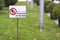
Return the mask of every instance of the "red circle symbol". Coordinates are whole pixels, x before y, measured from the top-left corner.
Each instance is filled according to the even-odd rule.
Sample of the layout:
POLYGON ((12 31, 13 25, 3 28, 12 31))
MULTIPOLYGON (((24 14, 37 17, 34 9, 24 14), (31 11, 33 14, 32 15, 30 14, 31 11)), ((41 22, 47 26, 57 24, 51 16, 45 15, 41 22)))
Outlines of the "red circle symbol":
POLYGON ((11 8, 9 11, 11 15, 15 15, 17 12, 18 11, 14 8, 11 8))

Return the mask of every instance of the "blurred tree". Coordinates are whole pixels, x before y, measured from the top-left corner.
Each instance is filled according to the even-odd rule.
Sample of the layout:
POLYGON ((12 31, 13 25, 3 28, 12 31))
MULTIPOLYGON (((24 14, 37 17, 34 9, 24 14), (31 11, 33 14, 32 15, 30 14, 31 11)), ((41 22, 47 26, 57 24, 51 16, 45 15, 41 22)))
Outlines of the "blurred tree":
POLYGON ((5 6, 8 7, 10 5, 14 5, 17 1, 18 0, 4 0, 5 6))
POLYGON ((13 5, 18 1, 16 0, 11 0, 11 3, 9 4, 13 5))
POLYGON ((4 6, 4 1, 2 0, 0 0, 0 10, 2 10, 4 6))
POLYGON ((58 17, 58 24, 60 28, 60 4, 57 4, 53 9, 52 11, 54 14, 57 19, 58 17))
POLYGON ((44 11, 48 13, 49 11, 47 7, 51 2, 52 1, 45 1, 44 4, 44 11))
POLYGON ((39 4, 39 0, 34 0, 34 4, 35 2, 38 6, 39 4))
POLYGON ((47 7, 48 11, 49 9, 50 15, 51 20, 52 19, 56 19, 57 18, 53 16, 55 15, 52 13, 53 8, 57 5, 56 4, 51 2, 47 7))

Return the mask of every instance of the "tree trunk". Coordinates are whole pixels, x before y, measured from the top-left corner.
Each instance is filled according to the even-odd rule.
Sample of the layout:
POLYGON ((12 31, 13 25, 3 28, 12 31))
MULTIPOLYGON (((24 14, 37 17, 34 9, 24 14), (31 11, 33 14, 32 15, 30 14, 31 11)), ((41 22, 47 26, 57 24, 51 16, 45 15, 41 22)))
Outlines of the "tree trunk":
POLYGON ((60 28, 60 18, 58 18, 58 24, 60 28))

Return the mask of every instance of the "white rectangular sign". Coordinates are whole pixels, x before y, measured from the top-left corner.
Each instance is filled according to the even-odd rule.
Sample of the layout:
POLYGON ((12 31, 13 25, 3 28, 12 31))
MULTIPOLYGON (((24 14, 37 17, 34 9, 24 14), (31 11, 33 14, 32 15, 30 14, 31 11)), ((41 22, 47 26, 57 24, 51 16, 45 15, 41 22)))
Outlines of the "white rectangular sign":
POLYGON ((12 18, 26 18, 26 6, 9 6, 9 17, 12 18))

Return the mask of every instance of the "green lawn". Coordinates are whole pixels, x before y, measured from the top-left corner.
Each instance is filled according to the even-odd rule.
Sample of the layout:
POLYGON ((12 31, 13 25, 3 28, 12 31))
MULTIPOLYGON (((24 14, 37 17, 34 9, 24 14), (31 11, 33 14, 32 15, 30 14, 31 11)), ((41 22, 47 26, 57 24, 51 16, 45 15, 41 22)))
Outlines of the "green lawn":
MULTIPOLYGON (((39 23, 39 9, 37 5, 35 3, 34 5, 34 9, 31 13, 30 10, 29 4, 27 4, 27 17, 23 19, 24 18, 19 18, 19 21, 18 26, 19 24, 18 32, 19 30, 18 35, 19 35, 18 38, 20 40, 34 40, 35 37, 37 40, 60 40, 60 29, 54 21, 49 18, 45 13, 44 16, 44 30, 43 28, 42 32, 40 32, 39 23)), ((4 10, 2 10, 2 12, 0 14, 0 40, 16 40, 16 19, 12 18, 14 19, 9 18, 9 14, 8 16, 9 12, 8 14, 8 8, 6 6, 4 10)), ((26 3, 17 2, 16 6, 17 5, 22 5, 20 4, 26 5, 26 3)))

